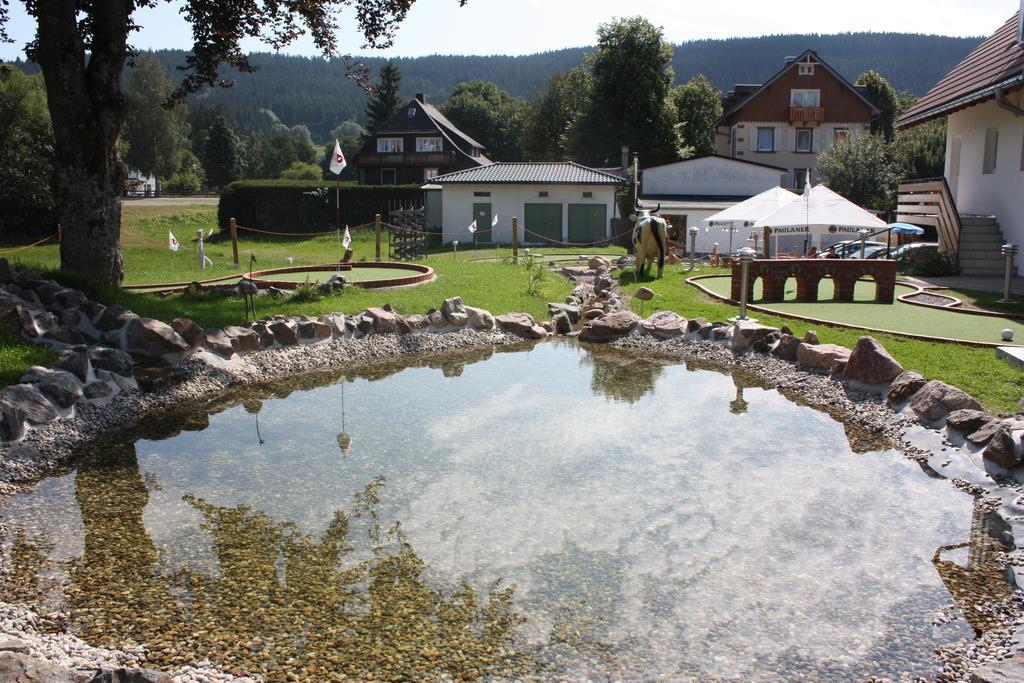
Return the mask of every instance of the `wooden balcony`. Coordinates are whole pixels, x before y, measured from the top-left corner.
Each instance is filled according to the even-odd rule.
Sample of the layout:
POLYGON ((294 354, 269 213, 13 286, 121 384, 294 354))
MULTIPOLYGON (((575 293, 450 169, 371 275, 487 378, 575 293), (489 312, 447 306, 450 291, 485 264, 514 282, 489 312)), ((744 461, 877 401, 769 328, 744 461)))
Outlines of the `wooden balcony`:
POLYGON ((791 106, 789 110, 789 120, 791 123, 798 122, 815 122, 820 123, 824 121, 824 107, 795 107, 791 106))
POLYGON ((373 153, 359 154, 356 163, 362 166, 416 166, 445 165, 453 163, 454 157, 454 152, 413 152, 409 153, 373 153))

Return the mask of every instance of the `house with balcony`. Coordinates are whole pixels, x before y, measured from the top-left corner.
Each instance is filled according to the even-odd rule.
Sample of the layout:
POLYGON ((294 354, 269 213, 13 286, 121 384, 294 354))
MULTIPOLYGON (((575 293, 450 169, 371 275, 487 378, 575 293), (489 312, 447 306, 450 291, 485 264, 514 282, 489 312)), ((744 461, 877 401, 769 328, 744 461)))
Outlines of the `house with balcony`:
POLYGON ((879 112, 865 97, 864 89, 850 83, 810 49, 797 57, 788 58, 782 69, 763 84, 737 84, 723 99, 723 114, 717 122, 716 151, 718 155, 787 169, 787 186, 795 190, 802 190, 808 170, 814 183, 818 182, 817 155, 839 138, 866 134, 879 112))
POLYGON ((435 177, 456 171, 474 168, 491 163, 484 155, 483 146, 456 127, 435 107, 427 102, 425 95, 417 94, 414 98, 371 134, 355 158, 360 184, 371 185, 406 184, 421 184, 435 177))
MULTIPOLYGON (((896 125, 901 131, 944 117, 947 121, 944 178, 919 179, 899 185, 898 220, 936 228, 940 247, 958 258, 961 275, 1000 276, 1005 270, 1000 248, 1004 242, 1024 245, 1024 68, 1024 0, 1016 14, 953 69, 901 116, 896 125)), ((1024 254, 1017 254, 1015 264, 1019 272, 1024 264, 1024 254)))

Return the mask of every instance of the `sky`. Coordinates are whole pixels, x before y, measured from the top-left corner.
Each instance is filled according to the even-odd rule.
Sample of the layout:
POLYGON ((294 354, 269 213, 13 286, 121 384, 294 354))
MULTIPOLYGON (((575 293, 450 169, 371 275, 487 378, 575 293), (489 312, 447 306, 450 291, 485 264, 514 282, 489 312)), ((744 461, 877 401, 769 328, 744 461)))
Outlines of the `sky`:
MULTIPOLYGON (((888 31, 964 36, 988 36, 1017 10, 1022 0, 860 0, 856 3, 821 0, 811 8, 761 0, 731 0, 726 11, 716 3, 681 2, 677 0, 636 0, 625 5, 621 0, 468 0, 467 6, 459 8, 457 0, 417 0, 399 31, 393 49, 371 52, 361 49, 362 39, 353 28, 354 14, 350 7, 342 13, 340 40, 342 53, 388 56, 419 56, 431 54, 526 54, 594 44, 597 25, 622 15, 641 15, 663 28, 667 39, 675 43, 698 39, 788 33, 833 33, 853 31, 888 31)), ((143 28, 130 39, 140 49, 188 49, 191 45, 190 28, 178 13, 181 3, 177 1, 137 12, 134 19, 143 28)), ((0 60, 10 60, 23 55, 24 44, 33 38, 35 27, 19 0, 12 1, 8 31, 15 43, 0 45, 0 60)), ((317 53, 310 40, 300 40, 282 52, 311 56, 317 53)), ((250 51, 269 50, 254 40, 244 46, 250 51)))

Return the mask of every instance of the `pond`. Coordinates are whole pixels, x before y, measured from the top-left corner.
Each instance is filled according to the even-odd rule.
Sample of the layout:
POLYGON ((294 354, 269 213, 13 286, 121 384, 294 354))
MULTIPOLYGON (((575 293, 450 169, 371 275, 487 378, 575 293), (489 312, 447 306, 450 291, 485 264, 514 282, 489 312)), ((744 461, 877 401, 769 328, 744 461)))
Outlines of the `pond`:
POLYGON ((149 666, 169 668, 205 658, 227 671, 283 680, 487 678, 837 680, 935 671, 934 648, 986 630, 985 616, 970 605, 1009 592, 991 552, 997 547, 971 497, 831 418, 734 372, 643 359, 568 342, 546 342, 526 351, 465 353, 421 365, 363 368, 246 391, 150 420, 135 433, 117 436, 6 505, 8 579, 1 597, 69 611, 69 628, 93 644, 149 646, 149 666))

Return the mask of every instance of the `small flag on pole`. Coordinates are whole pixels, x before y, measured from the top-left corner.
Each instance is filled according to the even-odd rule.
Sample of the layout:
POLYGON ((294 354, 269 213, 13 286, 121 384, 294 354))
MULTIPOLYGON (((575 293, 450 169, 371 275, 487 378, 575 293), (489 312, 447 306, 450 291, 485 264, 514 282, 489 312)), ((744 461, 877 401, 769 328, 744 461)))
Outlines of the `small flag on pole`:
POLYGON ((496 214, 492 217, 491 226, 492 229, 496 229, 498 227, 499 219, 498 215, 496 214))
POLYGON ((351 243, 352 239, 350 233, 349 228, 346 224, 345 230, 342 241, 343 248, 348 249, 351 243))
POLYGON ((339 176, 347 165, 344 155, 340 147, 338 140, 336 138, 336 142, 329 168, 330 171, 339 176))
POLYGON ((169 230, 169 241, 168 245, 170 250, 173 252, 177 252, 180 248, 180 244, 173 234, 169 230))
POLYGON ((467 228, 469 233, 475 233, 477 230, 477 222, 474 218, 474 220, 467 228))

